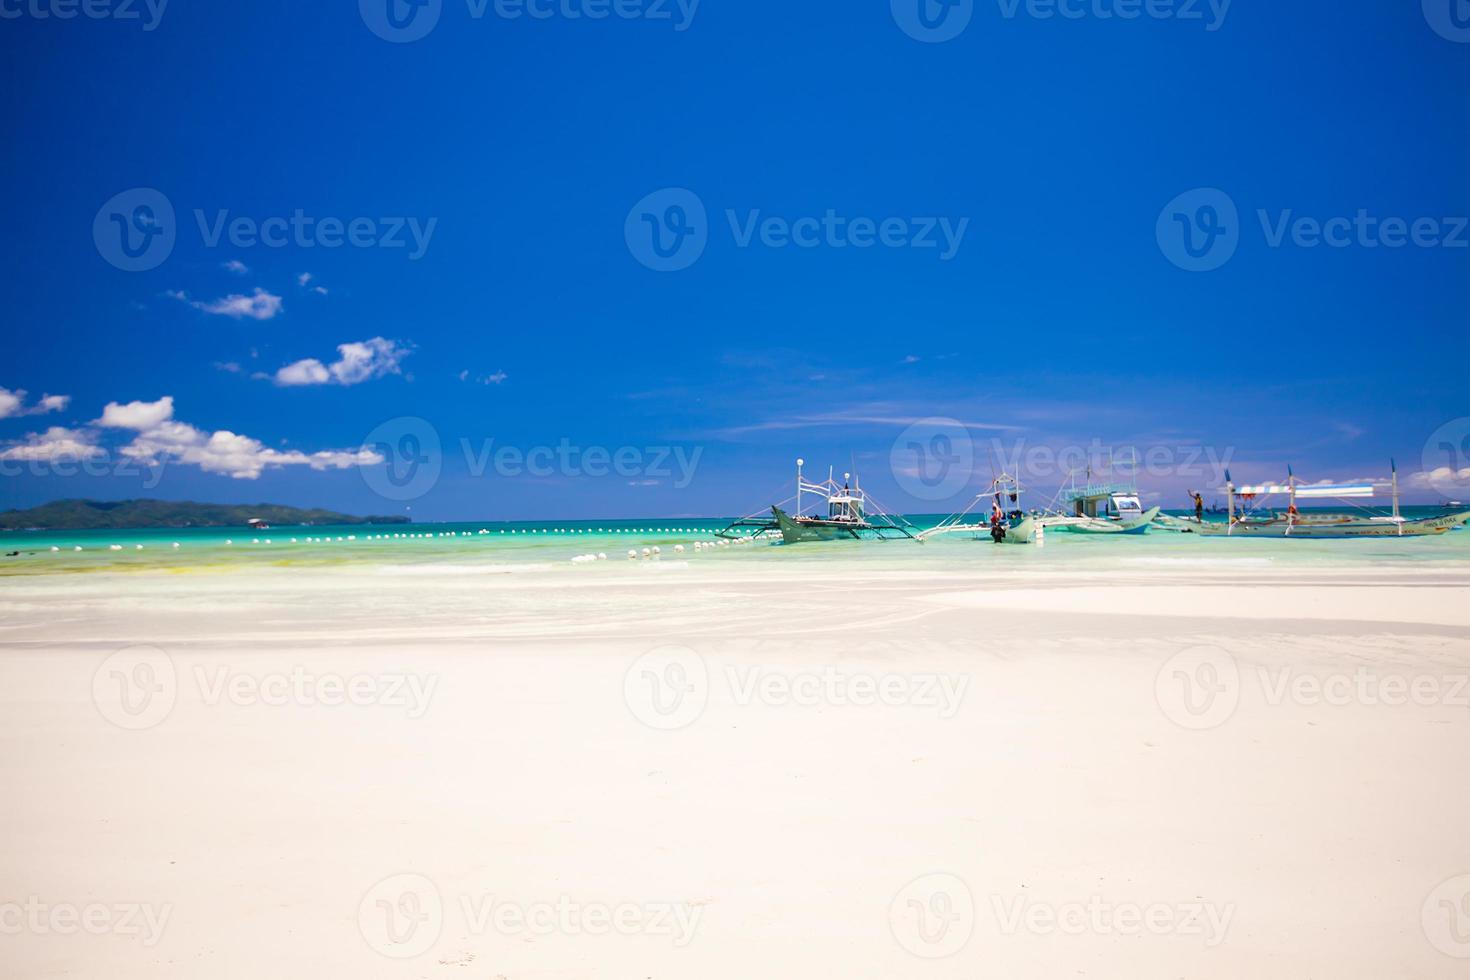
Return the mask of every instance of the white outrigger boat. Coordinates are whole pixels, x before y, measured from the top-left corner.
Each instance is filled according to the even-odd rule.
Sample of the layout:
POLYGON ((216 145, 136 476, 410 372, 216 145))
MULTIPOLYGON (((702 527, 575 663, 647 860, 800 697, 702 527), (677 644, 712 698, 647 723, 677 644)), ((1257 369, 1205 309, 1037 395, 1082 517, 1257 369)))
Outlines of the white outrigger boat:
POLYGON ((995 543, 1029 544, 1042 542, 1044 527, 1036 515, 1025 513, 1019 506, 1020 486, 1018 481, 1008 474, 1002 474, 993 480, 989 488, 976 496, 963 510, 946 518, 938 524, 915 535, 916 539, 922 542, 933 536, 955 533, 970 533, 975 540, 988 539, 995 543), (988 520, 974 513, 976 506, 991 497, 991 510, 988 520))
POLYGON ((1316 512, 1304 514, 1298 510, 1297 501, 1329 498, 1351 500, 1375 497, 1385 486, 1379 483, 1333 484, 1300 484, 1289 466, 1287 483, 1237 486, 1226 471, 1227 520, 1223 522, 1185 520, 1189 530, 1206 536, 1312 538, 1405 537, 1441 534, 1470 521, 1470 511, 1420 519, 1406 519, 1400 514, 1397 468, 1391 463, 1392 475, 1387 487, 1393 500, 1390 514, 1316 512), (1288 507, 1284 513, 1272 511, 1268 516, 1254 516, 1257 499, 1282 494, 1288 497, 1288 507))
POLYGON ((792 497, 770 507, 771 517, 758 512, 735 521, 716 534, 720 538, 779 536, 786 545, 802 542, 902 538, 915 538, 915 527, 900 516, 889 515, 860 486, 851 473, 844 473, 844 482, 839 486, 830 470, 826 481, 815 483, 805 480, 803 473, 804 459, 798 459, 793 510, 787 512, 782 505, 791 505, 792 497), (825 513, 805 513, 803 493, 825 503, 825 513))
POLYGON ((1159 515, 1161 508, 1157 506, 1144 510, 1136 487, 1117 484, 1094 484, 1090 482, 1081 486, 1075 483, 1059 492, 1058 497, 1064 500, 1066 509, 1054 508, 1041 516, 1042 523, 1049 529, 1079 533, 1122 534, 1144 534, 1159 515))

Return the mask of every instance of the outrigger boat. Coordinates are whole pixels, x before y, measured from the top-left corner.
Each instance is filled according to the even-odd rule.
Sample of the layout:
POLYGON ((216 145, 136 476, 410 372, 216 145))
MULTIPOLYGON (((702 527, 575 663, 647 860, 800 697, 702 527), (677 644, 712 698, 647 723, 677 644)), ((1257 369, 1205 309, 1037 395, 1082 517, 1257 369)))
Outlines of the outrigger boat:
POLYGON ((1136 486, 1117 484, 1093 484, 1089 468, 1087 484, 1079 486, 1075 482, 1059 491, 1058 497, 1065 501, 1065 509, 1055 509, 1042 515, 1041 519, 1045 526, 1052 529, 1077 533, 1144 534, 1161 512, 1157 506, 1144 511, 1136 486))
POLYGON ((1288 480, 1283 484, 1236 486, 1226 471, 1227 522, 1187 521, 1190 530, 1208 536, 1314 538, 1405 537, 1441 534, 1470 521, 1470 511, 1414 520, 1404 518, 1400 513, 1397 468, 1391 463, 1392 475, 1388 485, 1392 500, 1391 513, 1384 515, 1371 513, 1301 513, 1297 507, 1297 500, 1332 498, 1351 500, 1374 497, 1385 487, 1379 483, 1337 484, 1301 484, 1288 466, 1288 480), (1257 498, 1287 494, 1288 506, 1284 513, 1274 512, 1265 517, 1252 516, 1257 498))
POLYGON ((915 538, 915 527, 902 517, 887 514, 875 500, 863 491, 851 473, 844 473, 844 482, 839 486, 830 471, 827 479, 819 483, 808 482, 803 475, 804 459, 798 459, 793 511, 787 512, 781 505, 791 503, 792 497, 770 507, 772 517, 766 518, 758 512, 733 522, 716 535, 723 538, 754 537, 772 537, 778 533, 785 544, 800 542, 900 538, 915 538), (825 513, 805 514, 803 494, 812 495, 825 503, 825 513))
POLYGON ((995 543, 1009 543, 1018 544, 1041 543, 1044 530, 1043 522, 1035 515, 1026 513, 1019 507, 1020 483, 1008 474, 1002 474, 993 480, 989 488, 976 496, 963 510, 946 518, 935 526, 918 533, 915 537, 922 542, 933 536, 954 533, 970 533, 975 540, 988 539, 995 543), (973 513, 976 506, 991 497, 991 511, 988 521, 973 513))

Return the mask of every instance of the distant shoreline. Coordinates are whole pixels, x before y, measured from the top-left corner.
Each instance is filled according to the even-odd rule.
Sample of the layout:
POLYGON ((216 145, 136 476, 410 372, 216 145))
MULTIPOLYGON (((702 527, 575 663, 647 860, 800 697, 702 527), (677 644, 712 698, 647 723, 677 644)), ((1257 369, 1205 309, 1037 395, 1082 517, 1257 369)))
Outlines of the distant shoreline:
POLYGON ((413 523, 407 516, 357 516, 319 508, 300 508, 277 504, 236 505, 142 499, 115 501, 68 499, 29 508, 0 512, 0 532, 39 532, 213 528, 246 528, 315 526, 401 525, 413 523))

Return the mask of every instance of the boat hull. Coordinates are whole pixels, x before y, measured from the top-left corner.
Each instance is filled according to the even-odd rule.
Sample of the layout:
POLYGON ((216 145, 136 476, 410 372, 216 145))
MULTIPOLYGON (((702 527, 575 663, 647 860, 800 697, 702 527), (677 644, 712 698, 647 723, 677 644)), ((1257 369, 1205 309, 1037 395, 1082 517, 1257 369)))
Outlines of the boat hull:
POLYGON ((772 510, 774 518, 783 540, 787 544, 806 542, 848 540, 860 540, 859 527, 844 523, 819 520, 798 521, 779 508, 773 506, 772 510))
POLYGON ((1145 512, 1137 519, 1125 522, 1101 518, 1079 517, 1064 515, 1056 519, 1043 521, 1050 530, 1084 534, 1145 534, 1162 509, 1156 506, 1145 512))
POLYGON ((1290 523, 1284 519, 1261 522, 1237 522, 1233 526, 1223 522, 1204 522, 1192 525, 1193 532, 1208 536, 1230 537, 1309 538, 1315 539, 1334 538, 1389 538, 1431 536, 1445 533, 1470 521, 1470 511, 1438 517, 1398 522, 1353 519, 1334 523, 1290 523))

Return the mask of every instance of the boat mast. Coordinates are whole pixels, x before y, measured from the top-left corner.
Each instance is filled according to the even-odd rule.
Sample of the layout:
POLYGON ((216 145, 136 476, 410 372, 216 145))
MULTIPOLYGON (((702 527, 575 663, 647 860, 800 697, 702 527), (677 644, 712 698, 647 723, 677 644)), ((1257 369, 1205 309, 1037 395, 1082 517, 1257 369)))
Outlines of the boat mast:
POLYGON ((1391 458, 1392 488, 1392 516, 1399 536, 1403 535, 1403 524, 1400 514, 1399 488, 1396 467, 1396 461, 1391 458))
POLYGON ((797 469, 796 492, 796 516, 800 516, 802 512, 802 506, 801 499, 803 479, 802 470, 804 463, 803 457, 796 460, 797 469))
POLYGON ((1286 534, 1290 534, 1297 521, 1296 498, 1296 487, 1294 473, 1291 466, 1288 464, 1288 471, 1289 477, 1288 481, 1289 501, 1287 527, 1286 534))
POLYGON ((1228 509, 1227 528, 1227 536, 1233 533, 1235 520, 1234 515, 1234 489, 1230 474, 1227 468, 1225 475, 1226 475, 1227 505, 1228 509))

